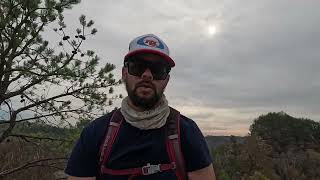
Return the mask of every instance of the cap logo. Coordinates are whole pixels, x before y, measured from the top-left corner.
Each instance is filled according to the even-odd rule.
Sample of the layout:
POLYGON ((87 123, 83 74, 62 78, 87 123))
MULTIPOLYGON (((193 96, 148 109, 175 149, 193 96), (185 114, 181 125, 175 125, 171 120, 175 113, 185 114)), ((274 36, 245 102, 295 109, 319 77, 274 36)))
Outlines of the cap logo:
POLYGON ((146 46, 154 48, 164 49, 164 45, 156 38, 155 37, 147 36, 148 37, 144 37, 138 40, 137 43, 138 44, 144 46, 146 46))
POLYGON ((151 47, 154 47, 159 45, 159 42, 155 40, 150 38, 151 39, 147 38, 149 39, 146 38, 144 41, 144 45, 145 44, 151 47))

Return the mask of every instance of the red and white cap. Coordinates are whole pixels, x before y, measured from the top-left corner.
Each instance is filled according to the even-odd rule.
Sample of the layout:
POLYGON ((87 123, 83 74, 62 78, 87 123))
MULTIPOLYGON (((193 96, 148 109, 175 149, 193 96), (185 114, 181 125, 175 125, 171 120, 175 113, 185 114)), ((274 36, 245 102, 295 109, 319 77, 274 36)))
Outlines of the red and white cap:
POLYGON ((169 49, 167 45, 158 37, 152 34, 147 34, 138 37, 131 41, 129 45, 129 51, 127 55, 126 55, 124 59, 125 61, 130 57, 134 55, 139 54, 147 53, 156 54, 162 56, 167 62, 170 66, 170 67, 174 67, 175 66, 175 62, 173 60, 169 55, 169 49))

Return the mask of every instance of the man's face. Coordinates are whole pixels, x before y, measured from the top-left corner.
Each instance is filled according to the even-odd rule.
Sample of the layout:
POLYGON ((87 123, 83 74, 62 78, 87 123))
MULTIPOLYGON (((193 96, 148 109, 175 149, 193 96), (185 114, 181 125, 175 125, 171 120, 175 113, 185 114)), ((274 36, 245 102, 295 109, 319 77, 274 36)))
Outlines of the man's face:
POLYGON ((152 54, 145 54, 141 55, 136 55, 128 60, 124 67, 122 71, 122 79, 125 83, 129 98, 134 105, 144 110, 150 110, 158 103, 162 96, 167 84, 169 80, 169 73, 170 69, 166 62, 160 56, 152 54))

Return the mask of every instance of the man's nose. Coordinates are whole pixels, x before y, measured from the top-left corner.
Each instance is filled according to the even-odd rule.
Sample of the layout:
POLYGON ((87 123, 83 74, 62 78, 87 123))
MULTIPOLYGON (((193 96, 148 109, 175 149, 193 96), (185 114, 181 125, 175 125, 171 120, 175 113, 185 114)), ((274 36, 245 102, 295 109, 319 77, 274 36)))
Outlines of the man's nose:
POLYGON ((153 76, 151 71, 148 67, 141 76, 142 79, 149 80, 153 80, 153 76))

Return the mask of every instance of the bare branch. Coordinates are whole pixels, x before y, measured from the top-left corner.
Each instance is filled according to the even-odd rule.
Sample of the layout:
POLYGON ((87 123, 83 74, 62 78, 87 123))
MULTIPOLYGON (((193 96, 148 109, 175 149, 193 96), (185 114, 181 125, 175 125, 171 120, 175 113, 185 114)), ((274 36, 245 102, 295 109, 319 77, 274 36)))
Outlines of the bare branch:
POLYGON ((4 101, 4 102, 7 106, 9 110, 9 114, 11 118, 12 115, 12 111, 13 111, 10 105, 7 101, 4 101))
POLYGON ((0 138, 0 142, 1 142, 8 137, 10 133, 15 126, 16 123, 15 122, 17 116, 17 112, 16 111, 12 111, 14 112, 10 112, 12 113, 9 121, 9 127, 1 134, 0 138))
POLYGON ((26 163, 25 164, 20 166, 16 168, 11 169, 2 171, 1 173, 0 171, 0 177, 3 176, 5 176, 16 172, 22 170, 24 170, 33 166, 38 163, 47 162, 58 160, 66 160, 69 158, 63 157, 60 157, 56 158, 49 158, 36 160, 26 163))
POLYGON ((9 136, 14 137, 18 137, 23 139, 27 138, 31 139, 46 140, 56 141, 67 142, 72 142, 71 140, 61 139, 46 137, 41 137, 33 136, 18 134, 12 134, 8 136, 11 137, 9 136))
MULTIPOLYGON (((69 112, 78 112, 80 108, 76 109, 69 110, 61 111, 60 111, 52 113, 39 116, 37 116, 29 118, 18 120, 14 122, 18 123, 28 121, 42 118, 46 117, 50 117, 60 113, 69 112)), ((0 121, 0 124, 6 124, 10 123, 10 121, 0 121)))
POLYGON ((96 86, 92 85, 93 86, 87 86, 79 88, 70 92, 68 92, 54 96, 50 98, 36 102, 37 103, 31 104, 29 105, 21 108, 15 111, 18 113, 19 113, 28 109, 39 105, 46 102, 56 99, 63 97, 72 95, 81 91, 85 89, 89 89, 92 88, 96 89, 100 88, 104 87, 103 88, 114 85, 115 84, 111 84, 107 86, 99 86, 101 85, 96 86))
POLYGON ((60 170, 64 170, 65 169, 57 166, 51 165, 42 164, 40 165, 34 165, 28 166, 28 168, 37 167, 48 167, 60 170))

